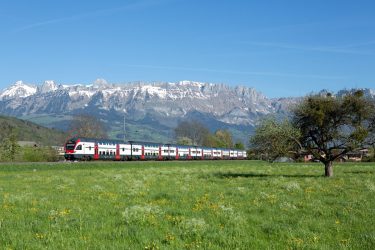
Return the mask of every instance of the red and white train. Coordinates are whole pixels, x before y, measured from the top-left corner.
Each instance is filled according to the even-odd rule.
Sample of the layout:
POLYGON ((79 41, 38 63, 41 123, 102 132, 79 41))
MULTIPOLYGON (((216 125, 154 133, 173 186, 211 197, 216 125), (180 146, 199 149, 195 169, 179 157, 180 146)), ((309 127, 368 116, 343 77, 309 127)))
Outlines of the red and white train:
POLYGON ((71 138, 65 145, 65 159, 70 160, 115 160, 119 161, 132 160, 188 160, 231 159, 243 159, 247 158, 246 151, 234 149, 212 148, 197 146, 188 146, 172 144, 163 144, 131 141, 127 142, 116 140, 99 139, 79 138, 71 138))

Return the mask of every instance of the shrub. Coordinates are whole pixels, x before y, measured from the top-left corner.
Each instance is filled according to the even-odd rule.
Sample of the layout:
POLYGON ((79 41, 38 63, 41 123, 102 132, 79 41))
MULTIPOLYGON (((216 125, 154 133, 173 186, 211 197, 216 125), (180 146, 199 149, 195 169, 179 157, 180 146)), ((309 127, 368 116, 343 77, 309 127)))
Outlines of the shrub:
POLYGON ((21 156, 21 161, 30 162, 41 162, 46 161, 51 162, 56 161, 58 160, 58 156, 57 151, 50 147, 24 147, 20 150, 22 151, 21 156))

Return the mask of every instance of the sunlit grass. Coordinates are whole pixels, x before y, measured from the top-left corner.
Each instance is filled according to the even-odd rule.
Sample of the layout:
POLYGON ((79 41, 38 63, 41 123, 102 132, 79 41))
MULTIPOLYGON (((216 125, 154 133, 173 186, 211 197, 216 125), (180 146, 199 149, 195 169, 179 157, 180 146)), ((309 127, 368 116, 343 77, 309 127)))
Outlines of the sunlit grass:
POLYGON ((375 164, 344 164, 335 166, 335 177, 330 179, 322 177, 323 167, 318 164, 272 164, 250 161, 205 161, 201 162, 145 162, 0 165, 0 248, 19 249, 160 249, 262 249, 266 248, 281 249, 374 249, 375 243, 375 164))

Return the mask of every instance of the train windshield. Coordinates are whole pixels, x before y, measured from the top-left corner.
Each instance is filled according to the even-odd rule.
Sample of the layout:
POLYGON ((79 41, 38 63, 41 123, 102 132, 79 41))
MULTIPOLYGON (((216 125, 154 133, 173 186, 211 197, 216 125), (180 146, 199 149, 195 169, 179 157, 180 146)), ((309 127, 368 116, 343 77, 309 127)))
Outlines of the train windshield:
POLYGON ((74 150, 75 146, 75 144, 68 143, 67 145, 66 143, 66 150, 74 150))

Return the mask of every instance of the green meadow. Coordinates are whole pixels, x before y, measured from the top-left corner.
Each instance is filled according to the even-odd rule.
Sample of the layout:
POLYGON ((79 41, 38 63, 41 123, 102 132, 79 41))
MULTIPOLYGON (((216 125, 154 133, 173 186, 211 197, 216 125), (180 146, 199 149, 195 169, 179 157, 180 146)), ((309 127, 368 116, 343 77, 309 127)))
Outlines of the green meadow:
POLYGON ((335 178, 322 177, 324 170, 322 164, 272 164, 256 161, 198 161, 194 162, 116 162, 33 164, 0 164, 0 249, 375 249, 375 164, 367 163, 336 164, 334 170, 335 178))

